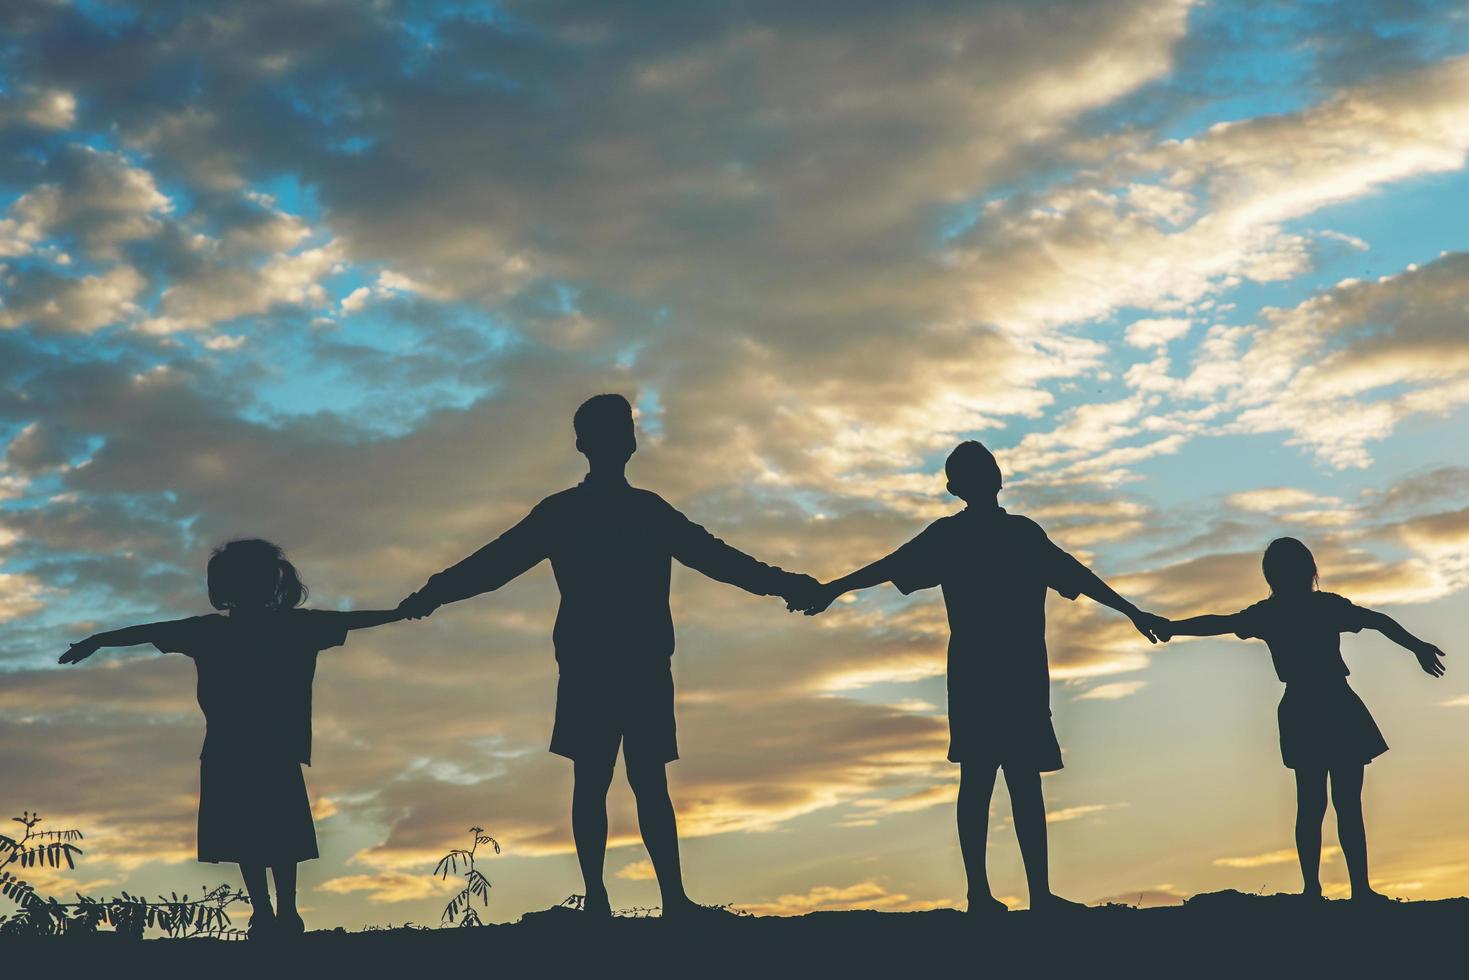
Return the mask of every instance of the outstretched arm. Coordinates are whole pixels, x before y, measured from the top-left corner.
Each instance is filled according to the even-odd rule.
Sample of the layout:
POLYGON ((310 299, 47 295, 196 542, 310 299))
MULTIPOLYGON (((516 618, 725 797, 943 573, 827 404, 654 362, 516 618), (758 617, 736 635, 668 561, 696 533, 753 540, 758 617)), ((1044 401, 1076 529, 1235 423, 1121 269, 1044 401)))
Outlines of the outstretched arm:
POLYGON ((86 659, 104 647, 119 647, 153 643, 178 621, 166 621, 139 625, 94 634, 70 646, 67 652, 59 658, 58 663, 65 664, 74 664, 86 659))
POLYGON ((713 579, 733 585, 757 595, 782 597, 789 603, 810 601, 820 584, 808 575, 789 572, 764 563, 726 543, 670 506, 669 524, 672 555, 681 563, 713 579))
POLYGON ((1443 676, 1445 669, 1442 660, 1444 653, 1435 645, 1416 637, 1394 619, 1386 614, 1375 610, 1367 610, 1363 625, 1376 630, 1386 637, 1414 654, 1423 670, 1432 676, 1443 676))
POLYGON ((538 506, 520 522, 493 541, 458 563, 431 577, 422 588, 403 600, 397 609, 407 618, 418 619, 429 615, 441 605, 495 590, 532 568, 548 555, 546 518, 542 506, 538 506))
POLYGON ((401 609, 391 609, 389 610, 359 610, 338 612, 326 611, 324 615, 331 616, 336 624, 347 630, 363 629, 400 621, 407 616, 401 609))
POLYGON ((1120 612, 1129 618, 1137 630, 1155 644, 1168 621, 1164 618, 1140 609, 1120 595, 1091 570, 1076 562, 1075 586, 1079 592, 1099 603, 1120 612))
POLYGON ((1194 636, 1212 636, 1235 632, 1237 628, 1236 617, 1231 615, 1201 615, 1185 619, 1168 621, 1156 631, 1160 638, 1166 641, 1177 635, 1194 636))
POLYGON ((808 603, 802 604, 793 602, 787 607, 792 611, 800 610, 807 615, 816 615, 824 611, 837 599, 848 592, 861 590, 891 581, 893 574, 893 563, 889 555, 842 577, 821 585, 808 603))

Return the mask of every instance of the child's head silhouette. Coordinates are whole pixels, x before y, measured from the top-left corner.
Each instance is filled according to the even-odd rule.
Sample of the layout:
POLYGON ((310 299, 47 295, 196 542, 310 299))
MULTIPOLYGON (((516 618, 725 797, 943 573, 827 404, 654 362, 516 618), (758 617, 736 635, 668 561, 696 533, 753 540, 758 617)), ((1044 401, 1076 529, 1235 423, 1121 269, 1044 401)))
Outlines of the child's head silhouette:
POLYGON ((297 607, 306 599, 308 591, 295 568, 277 545, 261 539, 233 540, 214 550, 207 565, 207 585, 210 602, 217 609, 285 609, 297 607))
POLYGON ((619 394, 599 394, 585 401, 576 411, 573 421, 577 449, 591 461, 625 463, 637 449, 632 409, 627 399, 619 394))
POLYGON ((971 440, 959 444, 948 457, 945 464, 948 492, 969 503, 995 496, 1002 487, 1002 475, 998 464, 992 453, 980 442, 971 440))
POLYGON ((1265 550, 1262 561, 1263 573, 1274 594, 1285 594, 1309 592, 1315 587, 1319 575, 1313 555, 1304 543, 1294 537, 1282 537, 1272 541, 1265 550))

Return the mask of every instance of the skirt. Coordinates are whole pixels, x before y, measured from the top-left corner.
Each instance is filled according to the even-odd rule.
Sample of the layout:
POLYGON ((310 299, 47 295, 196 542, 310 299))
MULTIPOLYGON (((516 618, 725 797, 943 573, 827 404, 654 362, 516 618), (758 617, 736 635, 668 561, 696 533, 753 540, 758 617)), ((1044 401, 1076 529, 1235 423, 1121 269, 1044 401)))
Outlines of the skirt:
POLYGON ((264 760, 212 756, 201 759, 198 825, 198 859, 203 862, 234 863, 272 867, 288 865, 319 857, 312 814, 300 763, 289 758, 264 760))
POLYGON ((1278 708, 1281 750, 1284 766, 1293 769, 1329 769, 1334 766, 1365 765, 1388 750, 1388 745, 1366 706, 1346 682, 1345 678, 1320 683, 1288 685, 1278 708))

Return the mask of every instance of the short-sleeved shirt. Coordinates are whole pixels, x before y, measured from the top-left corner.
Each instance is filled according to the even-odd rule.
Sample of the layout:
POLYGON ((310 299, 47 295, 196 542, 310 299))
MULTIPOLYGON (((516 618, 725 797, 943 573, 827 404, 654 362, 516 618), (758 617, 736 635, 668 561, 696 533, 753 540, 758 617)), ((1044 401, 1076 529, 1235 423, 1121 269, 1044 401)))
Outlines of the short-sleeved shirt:
POLYGON ((1252 605, 1230 617, 1232 630, 1241 638, 1259 638, 1267 643, 1278 678, 1288 684, 1338 680, 1350 674, 1340 651, 1340 633, 1358 632, 1367 625, 1369 611, 1334 593, 1313 591, 1299 595, 1273 596, 1252 605))
POLYGON ((938 520, 888 557, 890 580, 903 594, 936 586, 942 587, 951 635, 948 650, 948 682, 951 697, 967 703, 977 700, 992 710, 1023 715, 1049 711, 1049 675, 1045 630, 1045 602, 1048 588, 1074 600, 1092 574, 1074 558, 1051 541, 1041 527, 1029 518, 1009 514, 1002 508, 971 508, 938 520))
POLYGON ((312 689, 318 652, 344 644, 347 631, 342 615, 329 611, 292 609, 233 615, 211 614, 160 624, 154 645, 164 653, 180 652, 196 662, 198 699, 206 719, 206 737, 200 758, 235 755, 258 756, 284 755, 310 765, 312 689))
POLYGON ((430 579, 423 592, 441 604, 498 589, 543 560, 549 559, 562 597, 552 636, 560 671, 590 673, 644 667, 664 671, 674 648, 674 632, 669 603, 671 566, 673 559, 708 576, 760 595, 782 594, 796 576, 740 552, 683 515, 654 492, 628 486, 625 480, 590 480, 543 500, 519 523, 474 554, 430 579))

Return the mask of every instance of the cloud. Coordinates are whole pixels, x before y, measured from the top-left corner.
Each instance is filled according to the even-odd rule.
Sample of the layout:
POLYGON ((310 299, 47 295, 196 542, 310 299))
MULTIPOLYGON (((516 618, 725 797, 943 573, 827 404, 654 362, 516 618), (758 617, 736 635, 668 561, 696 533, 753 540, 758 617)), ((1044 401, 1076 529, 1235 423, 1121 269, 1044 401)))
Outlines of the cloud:
MULTIPOLYGON (((1245 856, 1216 858, 1213 862, 1216 866, 1238 869, 1247 869, 1280 864, 1294 864, 1299 859, 1295 849, 1284 849, 1275 851, 1245 856)), ((1335 861, 1341 854, 1340 848, 1334 845, 1328 845, 1322 848, 1322 862, 1335 861)))
POLYGON ((1158 318, 1139 320, 1134 322, 1127 327, 1124 337, 1127 343, 1135 347, 1145 348, 1166 347, 1168 343, 1186 335, 1192 327, 1191 321, 1185 318, 1158 318))
POLYGON ((45 330, 59 332, 90 333, 130 319, 141 309, 135 302, 146 284, 142 276, 130 266, 119 265, 103 273, 76 277, 57 275, 44 270, 17 271, 0 268, 0 282, 7 290, 7 303, 0 311, 0 329, 13 329, 30 324, 45 330))
POLYGON ((1469 256, 1455 253, 1371 282, 1346 281, 1292 308, 1267 311, 1270 328, 1229 335, 1197 368, 1185 385, 1202 391, 1220 384, 1203 378, 1231 379, 1223 384, 1239 412, 1234 428, 1250 432, 1282 432, 1334 467, 1364 467, 1370 459, 1367 446, 1388 436, 1406 419, 1416 415, 1442 415, 1469 401, 1469 350, 1457 325, 1469 285, 1469 256))
POLYGON ((0 623, 16 619, 35 612, 44 606, 42 586, 33 576, 17 573, 0 573, 0 623))
POLYGON ((656 875, 650 860, 644 859, 624 865, 615 872, 615 877, 626 880, 643 881, 656 880, 656 875))
POLYGON ((368 901, 380 904, 387 904, 419 900, 436 896, 446 896, 463 887, 458 880, 442 880, 431 874, 380 873, 342 876, 327 879, 315 887, 317 891, 342 895, 366 891, 368 901))
POLYGON ((1117 700, 1128 697, 1147 686, 1147 681, 1122 681, 1099 684, 1074 697, 1073 701, 1094 700, 1117 700))
POLYGON ((1324 497, 1306 490, 1285 487, 1262 488, 1231 494, 1225 498, 1225 503, 1229 506, 1248 511, 1269 513, 1298 508, 1340 504, 1340 499, 1331 497, 1324 497))
POLYGON ((46 89, 24 88, 18 93, 0 93, 0 127, 22 124, 49 130, 67 129, 76 122, 76 99, 72 93, 59 89, 46 89))
POLYGON ((69 144, 47 161, 42 181, 15 200, 9 211, 12 220, 32 230, 29 234, 38 238, 54 238, 78 242, 89 255, 104 259, 118 258, 121 244, 155 236, 162 228, 160 217, 173 209, 172 201, 160 191, 152 173, 130 162, 124 154, 98 149, 82 144, 69 144))
POLYGON ((1088 804, 1047 810, 1046 817, 1046 823, 1060 823, 1067 822, 1117 807, 1119 804, 1088 804))
MULTIPOLYGON (((1274 115, 1187 94, 1205 8, 1184 3, 852 4, 838 20, 799 4, 691 5, 674 18, 658 5, 508 5, 504 17, 271 2, 158 11, 116 35, 65 4, 0 13, 17 57, 7 85, 0 323, 0 559, 2 747, 20 747, 16 780, 87 819, 132 870, 191 856, 198 716, 186 661, 121 652, 66 673, 48 666, 66 642, 94 628, 204 610, 201 570, 210 545, 238 533, 264 534, 286 545, 325 607, 388 605, 582 475, 569 435, 570 411, 591 391, 622 390, 639 403, 642 446, 631 474, 742 549, 829 577, 883 555, 959 504, 943 494, 942 456, 959 438, 985 438, 1006 467, 1008 507, 1031 514, 1123 591, 1172 613, 1234 610, 1261 596, 1258 550, 1284 526, 1311 539, 1327 584, 1365 602, 1431 602, 1463 588, 1462 472, 1404 446, 1417 478, 1337 484, 1308 467, 1261 475, 1284 439, 1330 466, 1351 465, 1405 422, 1456 424, 1461 257, 1302 296, 1358 238, 1311 226, 1322 208, 1463 166, 1464 63, 1384 62, 1282 100, 1274 115), (1211 436, 1255 440, 1221 473, 1211 436), (1266 282, 1274 309, 1229 309, 1266 282)), ((846 845, 877 817, 921 841, 955 791, 939 705, 948 629, 940 598, 873 589, 813 621, 675 569, 683 759, 670 773, 684 831, 710 854, 734 847, 770 907, 921 906, 953 885, 828 873, 774 883, 763 857, 792 845, 891 871, 892 842, 846 845)), ((320 865, 334 917, 371 902, 438 902, 428 868, 471 820, 488 825, 538 881, 575 877, 566 809, 570 769, 545 752, 554 686, 554 582, 542 567, 498 594, 361 635, 322 661, 316 698, 319 761, 308 774, 327 836, 348 842, 320 865)), ((1088 601, 1050 601, 1052 676, 1097 700, 1136 692, 1152 650, 1125 619, 1088 601)), ((612 793, 614 868, 638 869, 633 801, 621 784, 612 793)), ((1052 811, 1059 820, 1101 813, 1092 803, 1052 811)))
POLYGON ((186 330, 201 330, 219 323, 266 313, 279 306, 320 307, 327 305, 328 296, 320 280, 337 266, 341 252, 333 242, 322 246, 272 256, 257 266, 209 263, 201 266, 194 275, 181 278, 164 290, 159 303, 159 314, 141 321, 140 329, 147 333, 166 334, 186 330))

